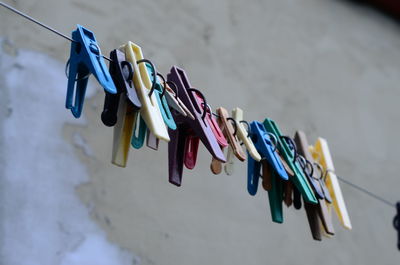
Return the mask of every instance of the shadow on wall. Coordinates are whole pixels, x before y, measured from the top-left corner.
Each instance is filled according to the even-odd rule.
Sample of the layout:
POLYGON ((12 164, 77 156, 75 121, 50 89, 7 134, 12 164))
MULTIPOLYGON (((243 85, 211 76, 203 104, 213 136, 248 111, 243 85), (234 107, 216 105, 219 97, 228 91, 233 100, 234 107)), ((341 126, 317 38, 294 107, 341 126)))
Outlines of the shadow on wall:
POLYGON ((383 14, 389 16, 399 23, 400 23, 400 1, 396 0, 340 0, 340 1, 353 3, 354 5, 358 5, 358 6, 367 8, 374 9, 383 14))

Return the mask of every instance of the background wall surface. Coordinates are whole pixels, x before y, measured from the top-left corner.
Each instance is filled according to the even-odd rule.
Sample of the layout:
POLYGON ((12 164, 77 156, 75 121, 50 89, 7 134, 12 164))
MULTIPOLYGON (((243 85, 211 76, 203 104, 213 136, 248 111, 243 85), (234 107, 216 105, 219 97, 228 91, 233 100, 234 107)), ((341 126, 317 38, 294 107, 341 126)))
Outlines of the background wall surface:
MULTIPOLYGON (((271 222, 267 194, 260 189, 255 197, 249 196, 246 189, 246 164, 237 163, 234 176, 214 175, 209 170, 210 156, 202 145, 195 171, 184 170, 183 187, 178 188, 168 183, 167 164, 167 145, 162 143, 158 152, 145 148, 131 151, 127 169, 120 169, 111 164, 112 129, 102 125, 100 117, 105 93, 92 77, 82 119, 76 121, 64 107, 66 81, 64 67, 69 55, 70 44, 62 39, 0 7, 0 90, 0 265, 150 264, 398 264, 399 258, 392 221, 395 211, 342 183, 342 188, 353 224, 353 231, 344 231, 335 217, 336 237, 318 242, 312 241, 304 210, 285 209, 285 223, 280 225, 271 222)), ((293 135, 296 129, 304 129, 312 142, 319 136, 328 139, 338 175, 358 184, 394 202, 399 199, 399 111, 400 25, 391 19, 365 7, 343 1, 332 0, 166 1, 139 1, 71 0, 66 1, 32 0, 6 2, 69 35, 78 22, 94 32, 104 54, 130 40, 142 46, 145 57, 153 60, 164 75, 173 64, 185 68, 193 85, 201 89, 214 109, 222 105, 228 109, 238 106, 244 109, 246 120, 263 120, 266 116, 275 119, 286 135, 293 135)))

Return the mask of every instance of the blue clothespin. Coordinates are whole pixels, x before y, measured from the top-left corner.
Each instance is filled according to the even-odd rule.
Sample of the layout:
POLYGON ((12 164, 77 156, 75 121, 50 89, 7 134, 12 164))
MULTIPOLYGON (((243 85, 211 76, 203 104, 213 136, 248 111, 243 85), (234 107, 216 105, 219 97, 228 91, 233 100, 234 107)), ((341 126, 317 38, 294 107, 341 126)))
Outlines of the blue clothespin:
MULTIPOLYGON (((263 124, 257 121, 254 121, 250 123, 251 138, 258 152, 259 152, 263 159, 266 159, 269 164, 277 176, 284 180, 288 180, 288 176, 285 170, 279 157, 275 151, 275 148, 268 133, 265 128, 263 124)), ((250 156, 248 156, 248 190, 249 194, 254 195, 256 194, 258 186, 258 179, 260 175, 261 163, 256 161, 250 156)))
POLYGON ((70 57, 68 62, 69 66, 68 83, 66 102, 66 108, 70 109, 75 118, 79 118, 81 114, 88 80, 90 74, 93 74, 104 89, 106 91, 112 94, 116 94, 117 90, 109 73, 104 61, 99 47, 93 33, 80 25, 77 25, 77 29, 72 32, 72 39, 70 57), (75 87, 75 82, 76 84, 76 90, 75 87))

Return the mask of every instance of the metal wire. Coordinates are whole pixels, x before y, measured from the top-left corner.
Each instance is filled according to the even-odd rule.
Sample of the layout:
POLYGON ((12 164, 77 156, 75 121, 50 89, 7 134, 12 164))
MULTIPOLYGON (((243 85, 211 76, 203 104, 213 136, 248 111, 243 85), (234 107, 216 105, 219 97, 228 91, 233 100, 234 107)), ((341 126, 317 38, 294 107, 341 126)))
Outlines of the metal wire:
POLYGON ((373 193, 368 190, 353 183, 349 181, 344 179, 341 177, 337 176, 337 178, 341 181, 354 188, 374 198, 391 207, 396 208, 396 205, 393 203, 392 203, 384 198, 373 193))
MULTIPOLYGON (((27 19, 32 22, 33 22, 42 27, 62 37, 71 42, 77 42, 68 36, 43 23, 22 12, 3 2, 0 2, 0 5, 13 12, 27 19)), ((111 62, 111 59, 103 55, 102 56, 103 58, 111 62)))

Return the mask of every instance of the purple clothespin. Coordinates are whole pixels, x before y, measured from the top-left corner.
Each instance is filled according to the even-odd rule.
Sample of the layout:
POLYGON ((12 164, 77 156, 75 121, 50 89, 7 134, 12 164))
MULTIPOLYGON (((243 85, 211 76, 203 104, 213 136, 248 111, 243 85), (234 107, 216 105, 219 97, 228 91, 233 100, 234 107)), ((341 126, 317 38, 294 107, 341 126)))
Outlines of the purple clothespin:
POLYGON ((194 116, 194 120, 184 116, 175 111, 172 112, 173 116, 178 128, 175 130, 169 130, 170 141, 168 145, 169 161, 169 179, 170 183, 179 186, 181 185, 183 166, 186 154, 197 153, 197 150, 189 150, 188 145, 188 139, 191 137, 198 137, 203 143, 214 158, 222 162, 226 162, 226 159, 211 128, 206 122, 207 106, 206 101, 201 92, 196 89, 192 88, 184 70, 175 66, 173 66, 167 76, 168 81, 174 82, 177 86, 179 98, 187 107, 194 116), (196 96, 201 96, 204 102, 202 105, 197 99, 196 96))

